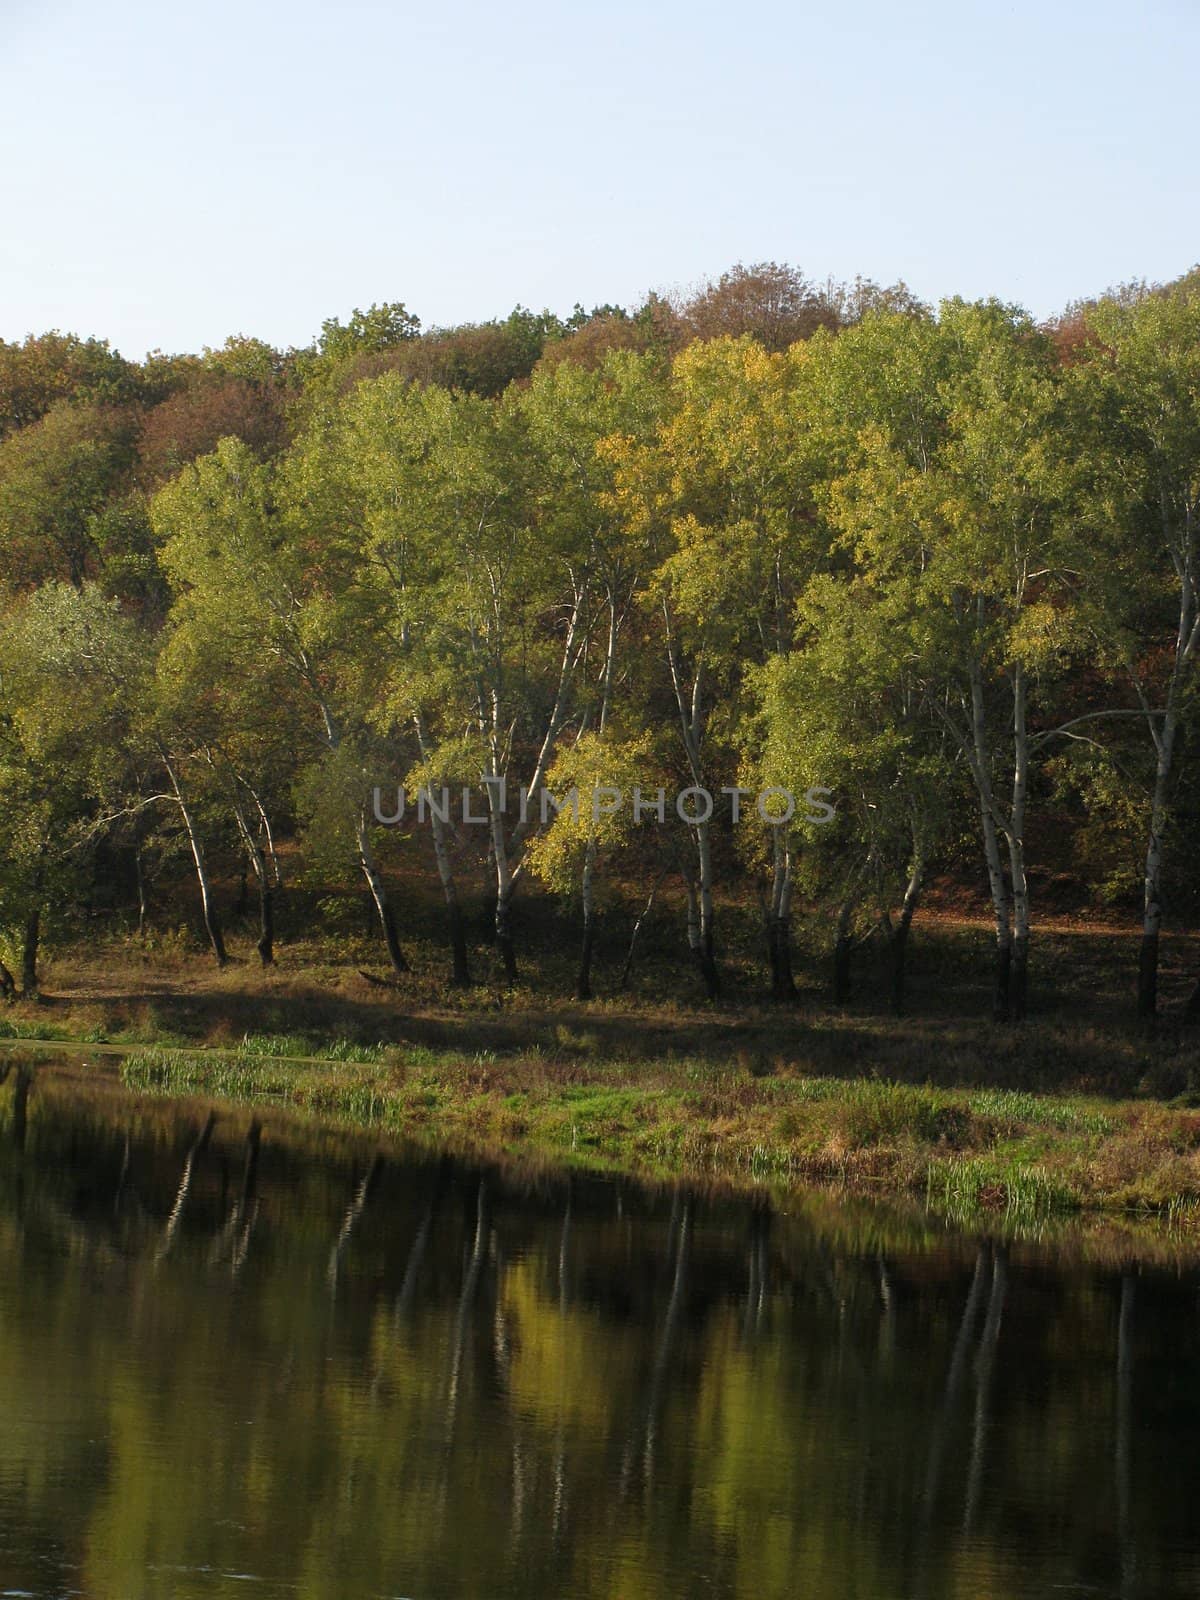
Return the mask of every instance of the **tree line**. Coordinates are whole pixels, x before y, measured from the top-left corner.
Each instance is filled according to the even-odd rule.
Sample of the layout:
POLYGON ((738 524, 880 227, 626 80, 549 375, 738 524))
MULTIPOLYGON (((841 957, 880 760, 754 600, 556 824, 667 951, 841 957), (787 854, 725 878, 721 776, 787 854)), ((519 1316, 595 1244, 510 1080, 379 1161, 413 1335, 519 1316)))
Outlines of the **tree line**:
POLYGON ((483 873, 496 948, 509 981, 521 970, 514 902, 528 877, 560 896, 578 920, 577 995, 591 995, 597 921, 624 885, 681 885, 684 947, 709 998, 722 991, 719 905, 734 890, 758 901, 773 996, 795 995, 791 929, 797 900, 828 915, 836 1001, 848 994, 851 953, 865 925, 890 941, 893 1007, 903 1009, 908 932, 932 874, 951 864, 986 878, 995 926, 994 1017, 1025 1016, 1034 918, 1030 850, 1063 852, 1100 895, 1142 893, 1137 1013, 1156 1013, 1162 920, 1194 891, 1197 660, 1200 656, 1200 276, 1112 292, 1045 325, 999 300, 922 305, 903 287, 812 285, 793 267, 739 267, 690 296, 554 317, 518 309, 503 322, 425 332, 402 305, 372 306, 292 352, 240 337, 202 355, 126 361, 102 342, 52 334, 0 347, 0 943, 0 989, 35 993, 42 923, 122 877, 145 909, 145 872, 174 851, 190 862, 214 959, 228 959, 209 857, 234 839, 259 894, 259 957, 272 962, 284 839, 315 882, 361 877, 392 969, 406 972, 406 908, 391 867, 405 851, 428 864, 444 903, 449 976, 472 981, 463 894, 483 873), (596 788, 833 790, 834 823, 761 816, 633 823, 630 812, 514 812, 504 794, 596 788), (427 829, 380 827, 371 794, 476 788, 485 826, 467 830, 430 805, 427 829))

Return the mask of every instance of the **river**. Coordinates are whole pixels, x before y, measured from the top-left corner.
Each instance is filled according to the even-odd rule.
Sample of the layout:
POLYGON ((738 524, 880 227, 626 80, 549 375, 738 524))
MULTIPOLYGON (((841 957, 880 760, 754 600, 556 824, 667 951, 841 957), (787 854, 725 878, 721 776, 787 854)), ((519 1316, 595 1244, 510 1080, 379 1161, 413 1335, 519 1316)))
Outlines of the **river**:
POLYGON ((261 1112, 139 1097, 48 1070, 0 1089, 0 1595, 124 1600, 297 1596, 307 1600, 669 1600, 916 1599, 1100 1595, 1166 1600, 1200 1591, 1200 1276, 1187 1239, 1107 1228, 1012 1236, 999 1216, 960 1231, 912 1206, 883 1206, 818 1194, 746 1199, 444 1156, 261 1112))

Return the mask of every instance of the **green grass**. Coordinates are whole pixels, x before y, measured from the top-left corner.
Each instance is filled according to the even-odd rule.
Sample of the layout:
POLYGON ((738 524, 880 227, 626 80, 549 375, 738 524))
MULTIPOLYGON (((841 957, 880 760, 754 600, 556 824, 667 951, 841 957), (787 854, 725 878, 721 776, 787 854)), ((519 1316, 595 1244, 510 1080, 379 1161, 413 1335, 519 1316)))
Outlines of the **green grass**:
POLYGON ((363 1044, 344 1037, 325 1042, 303 1034, 251 1034, 247 1033, 235 1048, 238 1054, 258 1057, 313 1058, 338 1062, 373 1062, 381 1059, 387 1047, 381 1043, 363 1044))
POLYGON ((1002 1211, 1008 1220, 1027 1224, 1043 1216, 1081 1209, 1083 1198, 1071 1184, 1042 1167, 995 1156, 970 1156, 931 1161, 927 1175, 926 1192, 929 1203, 955 1221, 975 1217, 981 1210, 1002 1211))
MULTIPOLYGON (((899 1020, 886 1012, 886 951, 862 951, 852 1006, 829 1008, 822 928, 798 926, 796 964, 803 993, 797 1009, 764 1002, 760 923, 747 912, 727 907, 724 1001, 706 1003, 680 962, 678 905, 646 930, 631 991, 613 988, 627 935, 615 913, 605 920, 613 943, 597 954, 598 999, 574 1002, 575 928, 534 900, 524 906, 522 984, 507 987, 488 949, 476 949, 474 988, 449 988, 439 909, 410 928, 411 972, 399 985, 368 983, 359 968, 380 969, 378 942, 347 925, 344 936, 281 941, 278 966, 263 974, 244 935, 232 935, 233 962, 219 973, 199 950, 180 944, 149 950, 117 938, 51 953, 42 998, 0 1009, 0 1039, 126 1049, 125 1081, 147 1092, 265 1102, 422 1139, 598 1168, 745 1185, 834 1183, 868 1194, 908 1192, 946 1212, 1030 1216, 1096 1206, 1200 1220, 1200 1097, 1196 1036, 1169 1013, 1154 1032, 1129 1021, 1132 940, 1084 930, 1039 935, 1034 1013, 1026 1024, 1003 1029, 988 1021, 988 930, 930 923, 915 936, 910 1014, 899 1020)), ((1197 955, 1195 940, 1178 937, 1164 967, 1164 995, 1184 993, 1197 955)))
POLYGON ((84 1040, 78 1035, 73 1035, 60 1025, 15 1018, 0 1017, 0 1039, 55 1041, 67 1038, 80 1038, 80 1042, 98 1042, 93 1040, 84 1040))
POLYGON ((836 1182, 854 1191, 915 1193, 952 1219, 991 1211, 1026 1225, 1041 1216, 1099 1207, 1169 1214, 1180 1226, 1200 1203, 1200 1115, 1148 1101, 1116 1103, 1006 1089, 954 1089, 871 1078, 788 1075, 764 1078, 746 1066, 685 1057, 637 1064, 535 1053, 455 1052, 397 1045, 342 1053, 344 1040, 327 1047, 320 1061, 310 1037, 255 1036, 237 1049, 198 1052, 156 1048, 133 1053, 122 1063, 122 1080, 132 1089, 157 1094, 206 1096, 286 1106, 348 1123, 436 1141, 454 1148, 484 1147, 594 1168, 746 1185, 836 1182), (303 1057, 283 1052, 285 1043, 304 1046, 303 1057))
POLYGON ((1072 1099, 1061 1099, 1019 1091, 996 1089, 985 1089, 968 1095, 967 1104, 972 1114, 981 1117, 992 1117, 1005 1123, 1054 1128, 1058 1130, 1105 1134, 1112 1130, 1113 1118, 1096 1103, 1072 1099))

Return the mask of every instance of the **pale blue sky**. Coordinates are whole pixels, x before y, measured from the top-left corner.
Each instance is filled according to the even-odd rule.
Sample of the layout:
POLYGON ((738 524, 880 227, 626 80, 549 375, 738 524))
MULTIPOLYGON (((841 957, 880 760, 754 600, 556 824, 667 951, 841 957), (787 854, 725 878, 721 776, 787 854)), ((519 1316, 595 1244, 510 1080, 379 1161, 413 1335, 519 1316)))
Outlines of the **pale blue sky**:
POLYGON ((569 6, 534 0, 322 7, 308 1, 0 0, 0 337, 53 327, 108 336, 126 354, 197 348, 243 331, 284 345, 309 341, 323 318, 380 300, 402 300, 428 325, 504 314, 518 301, 567 313, 575 301, 632 303, 647 289, 686 286, 739 260, 793 261, 813 276, 903 278, 923 296, 1001 294, 1046 316, 1073 298, 1135 276, 1170 278, 1200 259, 1200 141, 1195 78, 1200 49, 1198 0, 1017 0, 1016 4, 769 1, 751 8, 662 0, 569 6))

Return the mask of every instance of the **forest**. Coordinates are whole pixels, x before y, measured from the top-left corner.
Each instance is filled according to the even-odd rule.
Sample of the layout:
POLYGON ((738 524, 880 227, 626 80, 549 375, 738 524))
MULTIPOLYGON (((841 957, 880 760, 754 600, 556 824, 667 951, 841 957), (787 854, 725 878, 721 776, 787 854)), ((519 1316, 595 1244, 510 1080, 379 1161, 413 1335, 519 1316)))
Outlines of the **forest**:
MULTIPOLYGON (((348 896, 369 909, 377 964, 402 1006, 416 924, 435 907, 446 989, 519 983, 538 937, 567 946, 578 1001, 627 983, 643 918, 654 908, 674 995, 699 1008, 727 995, 732 928, 753 927, 763 995, 787 1004, 815 948, 831 1002, 849 997, 857 951, 882 951, 889 1008, 904 1011, 910 932, 933 882, 959 884, 990 916, 990 1017, 1019 1023, 1036 993, 1039 903, 1049 882, 1074 882, 1085 905, 1123 917, 1132 949, 1129 1017, 1160 1013, 1160 940, 1196 921, 1200 654, 1200 269, 1168 285, 1126 285, 1043 323, 999 300, 922 305, 903 285, 813 283, 793 266, 741 265, 690 293, 557 316, 519 308, 501 321, 428 330, 399 302, 328 320, 310 347, 281 351, 245 335, 198 354, 125 359, 103 340, 51 332, 0 345, 0 992, 35 998, 43 956, 190 923, 221 968, 233 959, 232 925, 247 926, 248 960, 268 970, 291 938, 336 943, 348 896), (834 818, 717 808, 710 818, 504 806, 503 793, 829 791, 834 818), (466 789, 484 824, 471 827, 418 797, 466 789), (550 934, 523 906, 553 907, 550 934)), ((1200 981, 1190 986, 1169 1000, 1178 1017, 1200 1021, 1200 981)))

